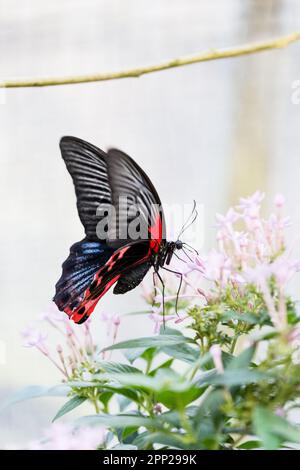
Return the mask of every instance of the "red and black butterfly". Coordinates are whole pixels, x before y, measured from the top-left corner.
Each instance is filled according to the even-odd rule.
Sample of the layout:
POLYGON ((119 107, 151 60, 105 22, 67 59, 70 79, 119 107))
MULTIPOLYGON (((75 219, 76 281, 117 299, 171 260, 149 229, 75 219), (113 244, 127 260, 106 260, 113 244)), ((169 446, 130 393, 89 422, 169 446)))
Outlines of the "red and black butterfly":
POLYGON ((79 217, 85 229, 86 238, 71 247, 69 256, 63 264, 62 276, 57 283, 54 301, 59 309, 67 313, 70 319, 77 323, 82 323, 87 320, 99 300, 114 283, 114 294, 122 294, 138 286, 152 266, 158 275, 159 268, 169 264, 175 250, 184 247, 180 239, 175 242, 167 242, 165 236, 165 221, 160 199, 152 183, 146 174, 128 155, 117 149, 111 149, 106 153, 86 141, 73 137, 66 136, 61 139, 60 146, 62 155, 75 187, 79 217), (127 207, 123 207, 119 202, 124 196, 131 205, 139 208, 139 216, 140 232, 145 234, 145 229, 148 236, 134 240, 129 236, 122 238, 118 234, 127 232, 128 226, 134 219, 127 207), (105 211, 98 210, 109 205, 115 207, 115 223, 113 229, 108 228, 104 235, 97 232, 98 223, 103 221, 105 211))

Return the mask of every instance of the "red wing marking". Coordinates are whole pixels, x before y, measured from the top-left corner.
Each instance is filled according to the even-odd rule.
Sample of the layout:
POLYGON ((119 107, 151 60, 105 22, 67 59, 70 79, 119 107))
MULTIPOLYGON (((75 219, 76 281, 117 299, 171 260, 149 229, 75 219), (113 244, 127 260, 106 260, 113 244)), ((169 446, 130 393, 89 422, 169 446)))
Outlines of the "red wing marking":
MULTIPOLYGON (((65 311, 69 316, 75 323, 81 323, 87 319, 91 314, 94 310, 97 304, 100 299, 115 282, 119 279, 120 275, 117 275, 106 284, 101 293, 96 299, 89 299, 88 296, 89 288, 85 293, 85 297, 83 301, 78 308, 76 308, 73 312, 70 308, 66 308, 65 311)), ((101 276, 100 278, 99 277, 101 283, 101 276)))
POLYGON ((156 253, 159 251, 160 246, 162 239, 162 220, 160 214, 158 214, 156 218, 153 226, 149 227, 150 241, 150 249, 156 253))
POLYGON ((83 295, 82 301, 80 303, 76 308, 72 309, 70 307, 66 307, 64 311, 75 323, 83 323, 92 313, 100 299, 120 277, 125 270, 130 267, 130 268, 148 259, 151 254, 151 249, 148 250, 147 254, 134 262, 129 263, 125 261, 122 266, 122 261, 126 253, 132 246, 128 245, 117 250, 106 263, 95 275, 92 282, 83 295))

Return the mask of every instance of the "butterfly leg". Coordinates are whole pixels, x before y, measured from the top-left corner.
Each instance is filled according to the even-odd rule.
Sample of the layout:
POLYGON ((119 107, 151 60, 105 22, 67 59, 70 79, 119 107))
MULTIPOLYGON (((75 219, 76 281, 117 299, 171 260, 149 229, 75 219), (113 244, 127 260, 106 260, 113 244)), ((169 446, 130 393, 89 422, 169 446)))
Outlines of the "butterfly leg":
POLYGON ((155 270, 154 272, 157 276, 161 283, 162 287, 162 295, 163 313, 163 319, 164 329, 165 327, 165 284, 161 276, 160 275, 158 270, 155 270))
POLYGON ((176 297, 175 308, 175 312, 177 316, 178 314, 178 303, 180 291, 182 286, 183 278, 183 274, 179 272, 171 270, 168 268, 164 267, 161 269, 167 270, 167 271, 175 274, 179 276, 180 278, 179 286, 177 292, 176 297))

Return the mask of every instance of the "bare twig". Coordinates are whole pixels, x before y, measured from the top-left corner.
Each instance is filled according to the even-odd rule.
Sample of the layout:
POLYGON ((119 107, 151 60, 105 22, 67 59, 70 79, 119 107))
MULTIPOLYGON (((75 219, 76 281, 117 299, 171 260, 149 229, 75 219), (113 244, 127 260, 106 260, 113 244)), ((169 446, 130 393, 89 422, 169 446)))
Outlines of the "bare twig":
POLYGON ((116 72, 64 77, 25 79, 9 80, 0 82, 0 88, 38 87, 86 83, 112 80, 131 77, 139 77, 142 75, 161 71, 177 67, 214 60, 243 56, 269 50, 277 49, 286 47, 292 43, 300 40, 300 32, 296 32, 291 34, 266 41, 234 47, 234 48, 208 50, 192 56, 175 59, 156 65, 142 67, 116 72))

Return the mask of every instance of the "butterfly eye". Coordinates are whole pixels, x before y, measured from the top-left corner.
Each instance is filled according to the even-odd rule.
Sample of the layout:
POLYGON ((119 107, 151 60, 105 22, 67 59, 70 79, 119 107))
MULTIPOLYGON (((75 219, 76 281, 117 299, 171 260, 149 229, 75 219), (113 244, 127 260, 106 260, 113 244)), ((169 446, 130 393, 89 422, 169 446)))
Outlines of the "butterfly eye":
POLYGON ((181 240, 177 240, 175 243, 176 250, 177 249, 182 249, 183 247, 183 242, 181 240))

